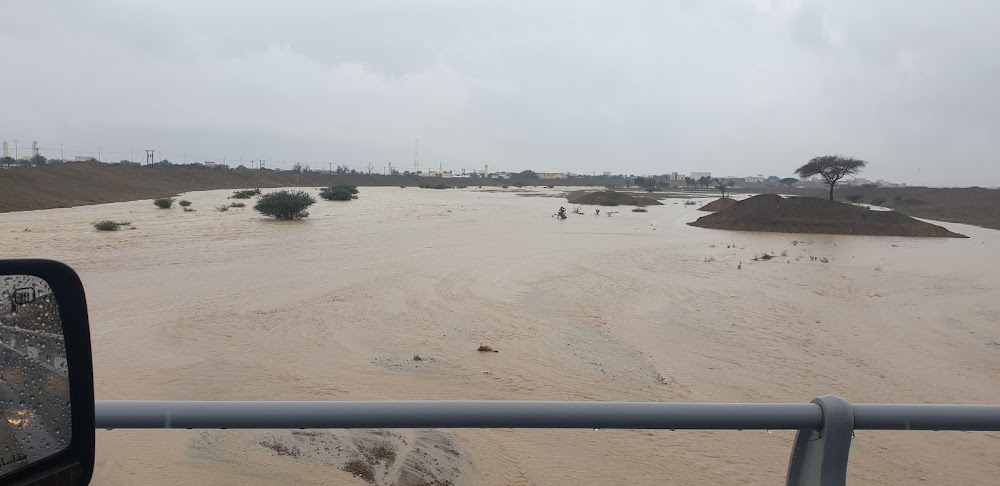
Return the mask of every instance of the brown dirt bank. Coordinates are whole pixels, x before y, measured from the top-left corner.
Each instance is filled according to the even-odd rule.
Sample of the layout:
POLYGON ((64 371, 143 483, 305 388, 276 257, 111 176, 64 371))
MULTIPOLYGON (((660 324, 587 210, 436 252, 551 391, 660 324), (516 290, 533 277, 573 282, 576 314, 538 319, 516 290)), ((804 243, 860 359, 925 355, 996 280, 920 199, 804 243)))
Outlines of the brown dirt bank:
MULTIPOLYGON (((413 176, 392 176, 353 174, 337 175, 312 172, 303 173, 228 169, 215 169, 196 164, 161 167, 109 164, 94 162, 71 162, 41 167, 16 167, 0 169, 0 213, 5 212, 45 209, 126 201, 175 195, 179 193, 199 190, 282 187, 295 186, 325 186, 335 184, 349 184, 361 186, 416 186, 421 183, 449 182, 448 180, 413 176)), ((471 185, 497 185, 499 181, 489 180, 463 179, 461 183, 471 185)))
POLYGON ((733 206, 737 201, 733 199, 727 198, 720 198, 697 209, 702 211, 706 211, 715 212, 723 210, 733 206))
POLYGON ((743 231, 760 231, 771 232, 924 237, 966 237, 939 226, 924 222, 893 211, 876 211, 849 204, 810 197, 795 197, 785 198, 772 194, 763 194, 738 202, 727 209, 700 218, 688 224, 699 227, 743 231))
MULTIPOLYGON (((967 188, 938 188, 916 187, 890 188, 867 188, 846 187, 835 189, 835 200, 846 201, 848 196, 856 194, 862 195, 861 202, 867 203, 880 198, 887 201, 881 205, 910 216, 949 222, 975 225, 987 228, 1000 230, 1000 190, 975 187, 967 188)), ((783 188, 737 189, 732 192, 775 193, 803 196, 826 197, 829 189, 791 189, 783 188)))
POLYGON ((567 197, 567 201, 571 204, 600 205, 605 206, 612 206, 623 205, 640 206, 663 205, 660 201, 656 199, 648 197, 639 197, 624 193, 613 191, 600 191, 594 192, 579 191, 571 193, 567 197))

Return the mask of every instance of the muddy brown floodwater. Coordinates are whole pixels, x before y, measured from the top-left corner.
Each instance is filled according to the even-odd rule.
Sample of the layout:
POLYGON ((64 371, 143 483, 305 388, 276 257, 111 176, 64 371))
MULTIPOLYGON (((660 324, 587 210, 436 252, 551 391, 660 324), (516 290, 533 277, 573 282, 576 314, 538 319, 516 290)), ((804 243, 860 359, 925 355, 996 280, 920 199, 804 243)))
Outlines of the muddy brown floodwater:
MULTIPOLYGON (((362 188, 358 201, 316 203, 305 222, 267 222, 251 210, 213 211, 231 191, 187 193, 197 211, 158 210, 148 200, 0 215, 2 257, 45 257, 66 261, 79 272, 89 295, 97 399, 373 400, 386 399, 470 399, 807 402, 820 394, 836 393, 856 402, 1000 403, 1000 262, 1000 231, 944 223, 969 240, 736 233, 686 226, 703 213, 673 198, 644 212, 594 216, 592 207, 561 222, 550 217, 565 200, 499 191, 362 188), (90 226, 97 219, 131 220, 136 229, 101 234, 90 226), (769 261, 752 260, 765 253, 777 256, 769 261), (481 343, 500 352, 476 352, 481 343)), ((241 431, 131 430, 98 431, 95 484, 592 484, 778 484, 783 480, 794 432, 680 431, 500 430, 241 431)), ((848 474, 854 484, 987 484, 1000 477, 1000 435, 994 433, 857 431, 848 474)))

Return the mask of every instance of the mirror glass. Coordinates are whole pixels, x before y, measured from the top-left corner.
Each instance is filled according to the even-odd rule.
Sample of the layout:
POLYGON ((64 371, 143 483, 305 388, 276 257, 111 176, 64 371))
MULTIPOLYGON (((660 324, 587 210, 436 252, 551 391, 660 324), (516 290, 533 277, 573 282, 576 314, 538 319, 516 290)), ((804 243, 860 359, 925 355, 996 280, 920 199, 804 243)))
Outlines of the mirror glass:
POLYGON ((37 277, 24 275, 1 275, 0 280, 0 477, 63 451, 69 446, 71 437, 70 389, 63 331, 55 296, 47 282, 37 277))

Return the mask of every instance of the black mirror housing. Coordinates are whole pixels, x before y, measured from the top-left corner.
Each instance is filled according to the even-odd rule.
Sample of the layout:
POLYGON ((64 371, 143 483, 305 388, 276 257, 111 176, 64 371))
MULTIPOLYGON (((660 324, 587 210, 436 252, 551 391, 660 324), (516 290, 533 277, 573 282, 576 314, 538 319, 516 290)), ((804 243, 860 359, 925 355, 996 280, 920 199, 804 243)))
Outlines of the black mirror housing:
MULTIPOLYGON (((95 424, 93 374, 89 322, 83 286, 77 274, 65 264, 51 260, 22 259, 18 260, 0 260, 0 279, 12 275, 34 277, 47 283, 58 310, 64 344, 65 362, 60 359, 57 364, 59 371, 68 375, 70 416, 69 420, 71 436, 67 447, 56 453, 29 463, 0 477, 0 484, 89 484, 93 472, 95 444, 95 424)), ((0 303, 0 307, 13 312, 18 306, 35 299, 33 292, 11 292, 6 301, 0 303)), ((24 355, 15 356, 19 352, 5 344, 0 347, 0 353, 6 354, 5 361, 25 360, 24 355)), ((15 332, 30 332, 17 327, 5 326, 15 332)), ((14 406, 0 402, 0 410, 14 406)), ((39 351, 33 350, 36 358, 39 351)))

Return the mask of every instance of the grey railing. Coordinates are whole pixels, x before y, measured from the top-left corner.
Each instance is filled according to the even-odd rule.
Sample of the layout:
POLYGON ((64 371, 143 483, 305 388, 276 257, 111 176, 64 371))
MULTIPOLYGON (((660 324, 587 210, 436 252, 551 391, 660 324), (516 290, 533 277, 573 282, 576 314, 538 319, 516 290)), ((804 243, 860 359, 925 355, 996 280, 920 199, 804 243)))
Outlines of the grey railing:
POLYGON ((281 429, 316 428, 528 428, 797 430, 790 459, 786 485, 845 485, 849 450, 854 430, 925 430, 1000 431, 1000 406, 970 405, 880 404, 852 404, 835 395, 825 395, 805 404, 605 402, 501 401, 96 401, 96 428, 281 429))

